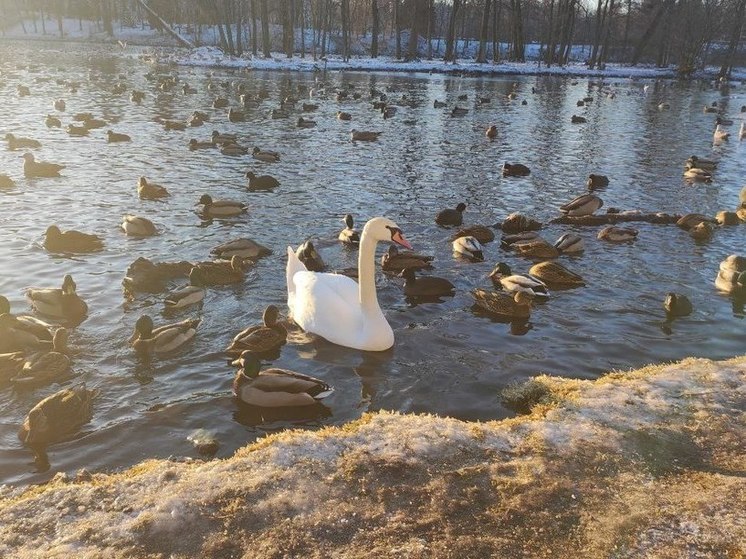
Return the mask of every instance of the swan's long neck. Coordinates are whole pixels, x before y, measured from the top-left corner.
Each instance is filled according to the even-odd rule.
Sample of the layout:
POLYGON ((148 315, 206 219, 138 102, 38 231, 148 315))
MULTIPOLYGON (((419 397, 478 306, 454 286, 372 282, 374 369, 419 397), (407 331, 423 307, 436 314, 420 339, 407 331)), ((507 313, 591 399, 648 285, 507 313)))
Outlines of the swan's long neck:
POLYGON ((375 252, 378 240, 366 234, 365 228, 361 236, 361 241, 359 247, 358 270, 359 292, 359 298, 361 306, 364 312, 368 313, 375 312, 381 313, 380 307, 378 303, 375 282, 375 252))

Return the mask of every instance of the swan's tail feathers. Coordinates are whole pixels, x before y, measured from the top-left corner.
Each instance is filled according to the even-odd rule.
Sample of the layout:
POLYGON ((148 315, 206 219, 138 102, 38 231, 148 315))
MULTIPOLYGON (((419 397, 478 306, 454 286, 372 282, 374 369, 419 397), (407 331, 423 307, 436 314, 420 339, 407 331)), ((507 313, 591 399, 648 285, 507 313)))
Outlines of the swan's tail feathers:
POLYGON ((291 299, 295 293, 295 285, 293 279, 294 275, 298 272, 307 271, 307 269, 303 263, 299 259, 296 255, 292 247, 288 246, 287 249, 288 259, 286 269, 286 276, 288 297, 289 305, 291 299))

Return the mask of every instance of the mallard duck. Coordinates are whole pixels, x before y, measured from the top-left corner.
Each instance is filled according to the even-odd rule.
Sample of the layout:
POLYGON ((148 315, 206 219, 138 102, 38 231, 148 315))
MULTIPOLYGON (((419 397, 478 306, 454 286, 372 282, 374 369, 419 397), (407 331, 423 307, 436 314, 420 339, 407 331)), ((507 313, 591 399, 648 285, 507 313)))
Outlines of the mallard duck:
POLYGON ((706 222, 700 222, 689 230, 689 234, 696 240, 706 240, 710 238, 713 232, 713 227, 710 223, 706 222))
POLYGON ((711 172, 715 170, 719 162, 712 160, 702 159, 695 155, 691 155, 687 160, 684 165, 688 168, 696 168, 711 172))
POLYGON ((166 188, 160 185, 148 182, 146 178, 143 176, 138 179, 138 194, 141 199, 146 199, 153 200, 167 197, 170 195, 166 188))
POLYGON ((167 119, 163 119, 159 121, 163 126, 165 130, 170 131, 185 131, 187 126, 186 122, 179 121, 167 119))
POLYGON ((51 115, 47 115, 45 119, 45 125, 49 128, 59 128, 63 125, 62 124, 60 119, 51 115))
POLYGON ((351 141, 376 141, 383 132, 375 131, 360 131, 352 128, 351 133, 351 141))
POLYGON ((15 182, 8 176, 4 174, 0 174, 0 188, 11 188, 15 187, 15 182))
POLYGON ((703 112, 706 113, 717 113, 718 111, 717 104, 713 105, 715 106, 704 106, 703 112))
POLYGON ((148 219, 143 217, 130 215, 124 215, 121 226, 122 230, 129 236, 143 237, 152 236, 157 234, 156 226, 148 219))
POLYGON ((590 194, 585 194, 577 197, 564 205, 560 206, 560 211, 567 216, 584 216, 591 215, 603 205, 603 201, 597 196, 590 194))
POLYGON ((473 261, 483 261, 484 259, 482 248, 483 248, 477 239, 471 236, 467 236, 465 237, 459 237, 452 242, 452 246, 454 255, 462 256, 473 261))
POLYGON ((60 171, 66 166, 57 164, 45 162, 36 162, 33 153, 28 152, 23 155, 24 163, 23 169, 24 171, 24 176, 28 178, 60 177, 60 171))
POLYGON ((187 286, 172 292, 164 299, 164 303, 167 310, 175 310, 185 308, 189 306, 202 303, 206 294, 204 289, 201 287, 193 285, 187 286))
POLYGON ((268 162, 277 162, 281 159, 279 153, 272 151, 266 150, 262 150, 258 147, 254 147, 252 153, 253 158, 261 161, 268 162))
POLYGON ((19 373, 25 361, 24 353, 20 351, 18 352, 4 353, 0 353, 0 385, 3 385, 11 380, 10 379, 19 373))
POLYGON ((558 250, 560 254, 576 254, 584 251, 584 243, 583 238, 576 234, 572 233, 563 234, 554 244, 554 247, 558 250))
POLYGON ((513 274, 511 269, 505 262, 499 262, 489 276, 495 287, 500 287, 506 291, 512 293, 519 291, 527 292, 534 297, 544 298, 545 299, 549 297, 549 293, 545 284, 541 281, 537 279, 521 275, 513 274))
POLYGON ((440 108, 445 108, 447 105, 447 103, 436 99, 433 103, 433 108, 437 109, 440 108))
POLYGON ((540 222, 516 212, 509 215, 503 221, 500 226, 500 227, 505 234, 511 234, 529 231, 536 231, 542 228, 542 224, 540 222))
POLYGON ((233 108, 230 108, 228 112, 228 120, 233 123, 240 122, 244 122, 246 118, 244 112, 233 108))
POLYGON ((244 352, 235 363, 239 368, 236 373, 233 384, 233 392, 236 397, 246 404, 261 407, 294 407, 315 405, 317 401, 326 397, 333 393, 333 388, 319 379, 287 370, 274 368, 262 370, 260 361, 249 352, 244 352))
POLYGON ((196 330, 202 319, 189 319, 155 328, 151 316, 143 315, 136 321, 135 330, 129 341, 135 351, 143 355, 164 354, 175 350, 183 346, 196 335, 196 330))
POLYGON ((229 106, 229 101, 227 98, 223 98, 217 97, 219 98, 214 99, 212 106, 217 109, 221 108, 225 108, 229 106))
POLYGON ((715 220, 706 216, 702 214, 693 213, 683 215, 676 223, 676 225, 681 228, 688 231, 692 229, 701 223, 714 223, 715 220))
POLYGON ((732 293, 736 292, 741 293, 746 291, 746 256, 730 255, 719 264, 719 271, 715 281, 715 284, 718 289, 727 293, 732 293))
POLYGON ((553 261, 536 263, 529 270, 529 276, 536 278, 545 284, 550 287, 557 287, 561 288, 585 286, 585 283, 582 277, 566 268, 562 265, 553 261))
POLYGON ((46 231, 45 236, 44 246, 49 252, 70 253, 82 253, 99 251, 103 249, 103 242, 97 235, 84 233, 74 230, 62 231, 55 225, 50 225, 46 231))
POLYGON ((571 123, 576 124, 586 123, 587 119, 584 117, 576 115, 572 115, 571 118, 571 123))
POLYGON ((729 126, 734 124, 734 121, 731 119, 726 119, 718 115, 715 120, 716 125, 729 126))
POLYGON ((724 226, 738 225, 740 222, 740 220, 737 212, 721 211, 716 214, 715 219, 719 225, 724 226))
POLYGON ((190 284, 194 286, 203 287, 211 286, 226 285, 243 282, 245 278, 245 271, 250 261, 246 261, 237 255, 234 255, 229 262, 223 261, 210 261, 197 263, 192 269, 189 274, 190 284))
POLYGON ((83 125, 87 130, 96 129, 104 128, 107 124, 107 122, 103 120, 91 117, 83 121, 83 125))
POLYGON ((237 201, 227 200, 213 200, 211 196, 207 194, 203 194, 200 199, 197 205, 203 205, 201 213, 203 217, 209 218, 218 217, 231 217, 239 215, 246 212, 248 208, 245 204, 237 201))
POLYGON ((342 220, 346 226, 338 235, 338 240, 345 244, 349 245, 358 246, 360 241, 360 235, 358 231, 354 229, 354 224, 352 214, 346 214, 342 220))
POLYGON ((730 133, 724 130, 720 124, 717 124, 715 130, 713 134, 713 141, 717 143, 728 140, 730 136, 730 133))
POLYGON ((249 327, 245 329, 236 335, 225 351, 230 357, 237 357, 245 351, 253 353, 264 353, 276 350, 286 343, 287 331, 282 325, 277 323, 279 315, 279 310, 273 305, 268 305, 264 311, 263 316, 263 324, 249 327))
POLYGON ((400 273, 403 269, 411 268, 416 270, 423 269, 432 268, 431 262, 435 257, 423 255, 410 251, 399 251, 395 246, 391 245, 381 259, 381 266, 383 271, 395 273, 400 273))
POLYGON ((10 380, 17 387, 30 388, 50 383, 66 375, 71 370, 71 361, 67 354, 68 350, 67 346, 68 332, 66 328, 60 328, 55 331, 53 341, 53 350, 34 354, 25 361, 21 371, 10 380))
POLYGON ((502 291, 491 291, 480 288, 476 288, 471 293, 474 298, 476 306, 481 310, 490 314, 503 318, 527 319, 530 315, 531 303, 533 297, 529 294, 520 290, 512 294, 502 291))
POLYGON ((146 95, 145 92, 140 91, 136 90, 133 90, 130 95, 130 100, 135 103, 140 104, 144 99, 146 95))
POLYGON ((594 174, 590 174, 588 178, 587 185, 588 189, 603 188, 609 186, 609 180, 607 176, 594 174))
POLYGON ((692 303, 690 301, 686 296, 670 292, 667 295, 664 301, 663 306, 666 312, 669 317, 677 317, 686 316, 692 313, 693 309, 692 303))
POLYGON ((195 94, 197 93, 197 89, 192 87, 185 83, 182 87, 182 93, 185 94, 195 94))
POLYGON ((295 254, 298 259, 303 263, 308 271, 315 272, 320 272, 325 270, 326 266, 323 260, 311 241, 305 241, 296 249, 295 254))
POLYGON ((76 387, 61 390, 43 399, 32 408, 27 415, 19 431, 19 439, 25 444, 32 445, 47 444, 57 441, 74 432, 92 418, 93 400, 98 395, 98 390, 87 390, 84 384, 76 387))
POLYGON ((350 121, 352 118, 351 114, 349 112, 339 111, 338 111, 336 115, 337 119, 340 120, 346 121, 350 121))
POLYGON ((456 287, 448 280, 444 278, 429 276, 416 277, 414 268, 405 268, 399 275, 405 279, 404 292, 407 297, 430 297, 453 296, 456 287))
POLYGON ((508 177, 522 177, 530 175, 530 169, 526 166, 522 164, 511 164, 506 161, 503 165, 502 172, 503 176, 508 177))
POLYGON ((464 116, 468 113, 468 109, 457 106, 455 106, 451 111, 451 116, 454 117, 460 116, 464 116))
POLYGON ((306 119, 302 117, 299 117, 295 125, 299 128, 312 128, 316 126, 317 125, 316 121, 314 121, 310 119, 306 119))
POLYGON ((495 235, 492 229, 488 227, 480 225, 475 225, 458 230, 450 239, 451 242, 460 237, 471 236, 477 239, 482 244, 494 241, 495 235))
POLYGON ((612 242, 623 242, 635 240, 638 234, 636 229, 619 227, 610 225, 604 228, 598 233, 597 238, 600 240, 604 240, 612 242))
POLYGON ((27 290, 26 294, 32 306, 41 314, 53 317, 66 319, 71 322, 79 322, 86 316, 88 308, 86 304, 78 295, 76 291, 76 285, 72 277, 69 274, 64 276, 61 288, 38 289, 34 288, 27 290))
POLYGON ((696 167, 691 168, 687 169, 683 172, 683 177, 688 180, 692 181, 703 182, 711 182, 712 178, 712 173, 696 167))
POLYGON ((742 122, 739 129, 739 139, 742 140, 746 138, 746 122, 742 122))
MULTIPOLYGON (((33 349, 46 348, 50 348, 53 337, 53 326, 35 317, 27 315, 12 315, 10 309, 10 304, 7 298, 0 294, 0 316, 4 315, 8 315, 3 321, 6 341, 13 340, 21 344, 15 347, 18 349, 29 348, 33 349)), ((1 341, 0 346, 2 352, 9 351, 16 351, 16 349, 9 350, 1 341)))
POLYGON ((188 146, 189 150, 193 151, 201 149, 214 149, 217 144, 211 141, 207 142, 201 142, 193 138, 189 140, 188 146))
POLYGON ((666 102, 662 102, 657 106, 658 110, 662 111, 665 110, 669 110, 670 108, 670 103, 666 102))
POLYGON ((27 149, 35 149, 41 147, 41 143, 38 141, 33 139, 14 136, 12 133, 7 133, 5 137, 8 144, 8 150, 27 149))
POLYGON ((64 99, 57 99, 53 101, 53 106, 55 110, 62 112, 64 112, 66 108, 66 103, 64 99))
POLYGON ((230 260, 234 256, 238 256, 243 259, 248 259, 255 260, 273 253, 270 249, 248 238, 238 238, 219 245, 209 252, 221 260, 230 260))
POLYGON ((315 111, 319 108, 318 104, 307 103, 303 103, 302 106, 302 110, 305 112, 311 112, 315 111))
POLYGON ((540 239, 539 233, 535 231, 523 231, 523 232, 506 235, 503 235, 501 239, 501 247, 505 249, 512 249, 514 244, 540 239))
POLYGON ((89 135, 89 129, 84 126, 76 126, 72 124, 69 124, 66 129, 68 134, 72 136, 82 137, 89 135))
POLYGON ((144 292, 155 293, 165 290, 167 282, 176 279, 189 277, 190 272, 194 265, 190 262, 185 261, 175 262, 161 262, 155 263, 143 257, 139 257, 128 267, 126 274, 122 282, 126 292, 130 294, 137 292, 144 292))
POLYGON ((495 139, 497 136, 497 129, 496 125, 490 125, 486 130, 485 134, 487 138, 491 139, 495 139))
POLYGON ((214 130, 211 135, 212 142, 219 145, 237 143, 237 135, 233 134, 224 134, 214 130))
POLYGON ((443 226, 458 226, 462 224, 463 218, 463 213, 466 208, 466 203, 459 203, 455 209, 451 208, 445 209, 441 211, 436 215, 435 220, 436 224, 443 226))
POLYGON ((246 155, 248 152, 248 148, 244 146, 238 144, 232 143, 228 144, 226 143, 220 148, 221 154, 231 156, 237 156, 246 155))
POLYGON ((121 133, 117 133, 111 130, 107 130, 107 142, 110 143, 123 142, 127 142, 131 141, 131 137, 129 135, 121 133))
POLYGON ((269 175, 262 175, 258 176, 251 171, 247 171, 245 175, 249 182, 248 187, 248 191, 259 191, 270 190, 279 186, 280 186, 280 182, 275 178, 269 175))

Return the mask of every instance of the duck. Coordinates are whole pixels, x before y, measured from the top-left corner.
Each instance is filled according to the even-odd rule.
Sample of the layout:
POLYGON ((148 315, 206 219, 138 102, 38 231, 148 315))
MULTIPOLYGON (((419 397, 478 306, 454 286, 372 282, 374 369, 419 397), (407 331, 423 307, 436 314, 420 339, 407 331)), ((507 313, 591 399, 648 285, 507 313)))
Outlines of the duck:
POLYGON ((592 194, 585 194, 577 197, 564 205, 560 206, 560 211, 564 214, 571 217, 586 216, 591 215, 603 205, 603 201, 599 197, 592 194))
POLYGON ((351 133, 351 141, 376 141, 383 132, 377 131, 360 131, 352 128, 351 133))
POLYGON ((715 219, 718 225, 725 226, 738 225, 740 222, 740 220, 737 212, 721 211, 716 214, 715 219))
POLYGON ((731 119, 726 119, 718 115, 715 120, 716 125, 728 126, 733 125, 734 121, 731 119))
POLYGON ((553 244, 560 254, 577 254, 584 251, 584 243, 583 238, 576 234, 572 233, 565 233, 553 244))
POLYGON ((279 153, 272 151, 266 150, 262 150, 258 147, 254 147, 252 153, 253 158, 261 161, 268 162, 277 162, 281 159, 279 153))
POLYGON ((530 175, 530 170, 527 166, 518 163, 512 164, 505 162, 503 165, 502 172, 503 176, 508 177, 522 177, 530 175))
POLYGON ((229 200, 213 200, 211 196, 207 194, 203 194, 200 198, 198 204, 203 206, 201 213, 203 217, 210 218, 219 217, 231 217, 246 213, 248 207, 241 202, 229 200))
POLYGON ((739 139, 741 140, 746 139, 746 122, 742 122, 740 126, 739 133, 739 139))
POLYGON ((727 293, 742 293, 746 292, 746 257, 737 255, 730 255, 720 263, 718 274, 715 281, 715 286, 720 290, 727 293))
POLYGON ((12 180, 9 176, 4 174, 0 174, 0 189, 8 188, 12 188, 15 187, 15 181, 12 180))
POLYGON ((359 283, 344 275, 309 272, 296 255, 292 247, 287 247, 288 260, 286 268, 286 277, 288 293, 288 306, 293 319, 303 330, 318 335, 335 344, 364 351, 385 351, 394 345, 394 334, 379 305, 376 293, 375 278, 375 253, 378 242, 392 242, 411 250, 411 246, 396 223, 386 217, 374 217, 366 223, 362 231, 358 259, 359 283))
POLYGON ((244 112, 236 109, 230 108, 228 112, 228 120, 233 123, 244 122, 246 118, 244 112))
POLYGON ((130 295, 140 292, 156 293, 165 290, 167 282, 180 278, 188 278, 194 264, 186 261, 174 262, 153 262, 143 257, 138 257, 127 269, 122 282, 126 293, 130 295))
POLYGON ((528 258, 543 259, 549 259, 559 257, 559 250, 541 237, 529 240, 516 242, 511 245, 511 248, 523 256, 528 258))
POLYGON ((447 105, 447 103, 436 99, 433 103, 433 108, 436 109, 441 108, 445 108, 447 105))
POLYGON ((29 411, 19 431, 18 435, 21 442, 27 445, 44 445, 59 441, 72 434, 83 425, 91 421, 93 410, 93 401, 98 394, 98 390, 90 390, 83 384, 76 387, 63 389, 45 398, 39 402, 29 411))
POLYGON ((110 143, 123 142, 127 142, 131 141, 131 137, 129 135, 121 133, 117 133, 112 130, 107 130, 107 142, 110 143))
POLYGON ((505 262, 499 262, 489 276, 495 287, 500 287, 509 293, 513 293, 517 291, 523 291, 530 294, 531 296, 545 299, 549 297, 549 293, 545 284, 540 280, 530 277, 521 275, 513 274, 511 269, 505 262))
POLYGON ((66 108, 66 103, 64 99, 57 99, 53 101, 53 106, 55 110, 62 112, 64 112, 66 108))
POLYGON ((269 175, 257 175, 251 171, 247 171, 245 176, 248 181, 248 191, 261 191, 270 190, 279 186, 280 186, 280 182, 276 178, 269 175))
POLYGON ((387 272, 398 273, 407 268, 412 268, 416 270, 433 268, 431 262, 435 257, 423 255, 410 251, 405 251, 401 252, 396 248, 398 247, 391 245, 381 259, 381 266, 383 271, 387 272))
POLYGON ((526 292, 520 291, 510 293, 503 291, 492 291, 479 288, 475 288, 471 293, 475 301, 475 306, 479 309, 487 313, 501 318, 518 319, 527 319, 530 315, 532 296, 526 292))
POLYGON ((70 123, 67 127, 67 131, 69 135, 74 136, 81 137, 89 135, 89 129, 84 126, 76 126, 70 123))
POLYGON ((540 238, 538 231, 523 231, 518 233, 503 235, 501 239, 501 247, 504 249, 512 249, 514 244, 523 243, 529 241, 533 241, 540 238))
POLYGON ((246 260, 237 255, 233 255, 229 261, 211 261, 201 262, 194 265, 189 274, 190 284, 199 287, 227 285, 244 282, 245 276, 245 271, 252 261, 246 260))
POLYGON ((460 116, 464 116, 468 113, 468 109, 457 106, 455 106, 451 111, 451 116, 454 117, 460 116))
POLYGON ((535 278, 542 282, 548 287, 557 288, 580 287, 585 285, 583 278, 579 275, 569 270, 559 263, 552 261, 541 262, 534 265, 530 268, 528 273, 530 277, 535 278))
POLYGON ((277 350, 286 343, 287 336, 287 332, 283 325, 278 323, 279 311, 277 307, 273 305, 268 305, 263 312, 263 324, 249 327, 243 330, 236 335, 224 352, 231 357, 238 357, 244 352, 257 353, 261 354, 277 350))
POLYGON ((342 220, 345 224, 345 228, 338 234, 338 240, 347 245, 358 246, 360 241, 360 235, 358 231, 354 229, 354 224, 352 214, 346 214, 342 220))
POLYGON ((485 134, 487 138, 491 139, 495 139, 497 136, 497 129, 496 125, 490 125, 486 130, 485 134))
POLYGON ((436 224, 443 226, 460 226, 463 221, 463 213, 466 208, 466 203, 459 203, 455 209, 451 208, 445 209, 441 211, 436 215, 435 220, 436 224))
POLYGON ((542 228, 542 224, 540 222, 516 212, 514 212, 506 217, 501 224, 500 227, 504 233, 509 234, 519 233, 527 231, 537 231, 542 228))
POLYGON ((34 350, 34 351, 51 349, 52 345, 51 326, 32 317, 22 315, 16 316, 8 312, 0 313, 0 353, 34 350))
POLYGON ((217 109, 229 107, 229 100, 226 98, 221 98, 217 97, 219 98, 214 99, 212 106, 217 109))
POLYGON ((702 241, 710 238, 713 232, 713 227, 710 223, 706 222, 700 222, 689 230, 689 234, 693 239, 702 241))
POLYGON ((482 248, 483 248, 477 239, 471 236, 467 236, 465 237, 459 237, 452 242, 452 246, 454 255, 461 256, 473 261, 483 261, 484 259, 482 248))
POLYGON ((315 111, 319 108, 319 104, 307 103, 303 103, 302 106, 302 110, 305 112, 311 112, 315 111))
POLYGON ((311 241, 306 241, 302 244, 301 244, 295 252, 295 256, 300 260, 308 271, 315 272, 320 272, 325 270, 326 266, 323 260, 311 241))
POLYGON ((152 221, 144 217, 131 215, 124 215, 121 226, 122 230, 129 236, 142 237, 154 236, 158 233, 156 227, 152 221))
POLYGON ((7 133, 5 137, 6 141, 7 141, 9 150, 28 149, 36 149, 41 147, 41 143, 37 140, 15 136, 11 133, 7 133))
POLYGON ((669 292, 664 301, 663 306, 669 318, 686 316, 692 313, 693 309, 692 303, 685 295, 669 292))
POLYGON ((164 304, 167 310, 177 310, 185 308, 189 306, 202 303, 206 294, 205 290, 201 287, 193 285, 189 285, 172 292, 164 299, 164 304))
POLYGON ((145 92, 139 91, 137 90, 133 90, 130 95, 130 101, 139 104, 144 100, 146 95, 145 92))
POLYGON ((702 159, 695 155, 691 155, 686 161, 685 164, 686 168, 698 168, 707 171, 711 172, 715 170, 718 164, 718 162, 714 160, 702 159))
POLYGON ((34 309, 41 314, 57 318, 65 319, 71 322, 80 322, 87 314, 88 309, 87 305, 77 294, 77 286, 70 274, 64 276, 61 288, 32 288, 27 290, 26 295, 34 309))
POLYGON ((136 321, 134 333, 128 341, 138 354, 145 355, 162 354, 171 352, 182 347, 196 335, 196 330, 202 319, 188 319, 175 323, 167 324, 154 329, 153 319, 147 315, 143 315, 136 321))
POLYGON ((212 142, 219 145, 237 143, 237 135, 233 134, 225 134, 218 131, 214 130, 211 135, 212 142))
POLYGON ((28 152, 23 155, 24 163, 23 169, 24 171, 24 176, 28 178, 47 178, 60 177, 60 171, 66 166, 57 164, 45 162, 36 162, 33 153, 28 152))
POLYGON ((166 131, 185 131, 187 126, 186 122, 179 121, 167 119, 163 119, 159 121, 163 126, 166 131))
POLYGON ((51 383, 63 377, 69 373, 71 368, 71 361, 67 354, 68 353, 67 342, 69 334, 67 328, 58 328, 54 333, 52 350, 34 354, 27 358, 18 374, 10 380, 16 388, 29 388, 51 383))
POLYGON ((637 238, 638 232, 636 229, 619 227, 610 225, 602 229, 598 234, 597 238, 600 240, 604 240, 612 242, 624 242, 634 240, 637 238))
POLYGON ((609 186, 609 181, 608 177, 604 175, 594 174, 589 174, 587 184, 588 189, 603 188, 609 186))
POLYGON ((587 119, 584 117, 576 115, 572 115, 571 118, 571 123, 576 124, 586 123, 587 119))
POLYGON ((214 149, 217 145, 211 141, 207 142, 201 142, 194 138, 191 138, 188 144, 189 151, 193 151, 201 149, 214 149))
POLYGON ((233 380, 233 393, 242 402, 252 406, 268 408, 297 407, 316 405, 318 401, 333 393, 333 388, 319 379, 292 371, 277 368, 273 368, 261 370, 261 363, 257 357, 250 352, 245 352, 233 364, 239 367, 233 380))
POLYGON ((692 181, 701 182, 711 182, 712 178, 712 173, 703 169, 695 167, 687 168, 683 173, 683 177, 688 180, 692 181))
POLYGON ((243 259, 257 260, 265 256, 272 255, 272 250, 253 240, 248 238, 238 238, 219 245, 209 252, 214 255, 220 260, 231 260, 234 256, 238 256, 243 259))
POLYGON ((82 253, 99 251, 103 249, 103 241, 98 235, 83 233, 75 230, 61 231, 57 225, 52 225, 47 228, 45 235, 44 247, 50 252, 67 253, 82 253))
POLYGON ((715 223, 715 220, 706 216, 702 214, 695 213, 686 214, 677 220, 676 225, 681 228, 688 231, 692 229, 701 223, 715 223))
POLYGON ((302 117, 299 117, 295 125, 299 128, 312 128, 316 126, 317 125, 316 121, 314 121, 310 119, 306 119, 302 117))
POLYGON ((83 121, 83 125, 87 130, 95 129, 99 129, 105 127, 108 123, 105 121, 100 119, 96 119, 91 116, 83 121))
POLYGON ((348 112, 342 111, 337 111, 336 116, 338 120, 346 121, 350 121, 352 119, 352 115, 348 112))
POLYGON ((0 353, 0 385, 4 385, 10 381, 10 379, 17 375, 20 371, 25 361, 24 353, 21 351, 16 352, 0 353))
POLYGON ((448 279, 431 276, 422 276, 418 278, 413 268, 405 268, 399 275, 405 279, 404 290, 404 294, 408 297, 431 297, 452 296, 455 291, 455 287, 448 279))
POLYGON ((492 229, 488 227, 480 225, 473 225, 459 230, 453 234, 450 240, 452 242, 459 237, 471 236, 477 239, 482 244, 488 243, 494 241, 495 235, 492 229))
POLYGON ((145 177, 141 176, 138 180, 138 184, 137 188, 139 197, 142 199, 154 200, 170 196, 168 190, 163 186, 153 183, 149 183, 145 177))
POLYGON ((713 134, 713 141, 717 143, 728 140, 731 134, 724 130, 720 124, 717 124, 715 130, 713 134))
POLYGON ((231 156, 239 156, 244 155, 248 153, 248 148, 244 146, 237 144, 233 143, 231 144, 223 144, 220 149, 221 154, 231 156))
POLYGON ((48 114, 45 119, 45 125, 49 128, 60 128, 62 125, 61 120, 58 118, 48 114))

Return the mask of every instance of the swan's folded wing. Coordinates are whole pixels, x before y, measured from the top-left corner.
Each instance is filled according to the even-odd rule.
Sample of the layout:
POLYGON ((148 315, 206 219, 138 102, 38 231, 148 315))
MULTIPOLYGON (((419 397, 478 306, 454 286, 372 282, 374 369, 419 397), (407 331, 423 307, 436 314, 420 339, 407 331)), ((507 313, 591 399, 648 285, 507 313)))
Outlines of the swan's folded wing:
POLYGON ((295 295, 294 308, 291 309, 294 321, 305 330, 317 334, 335 343, 362 330, 362 317, 358 285, 355 281, 345 275, 307 272, 299 272, 294 275, 295 295))

